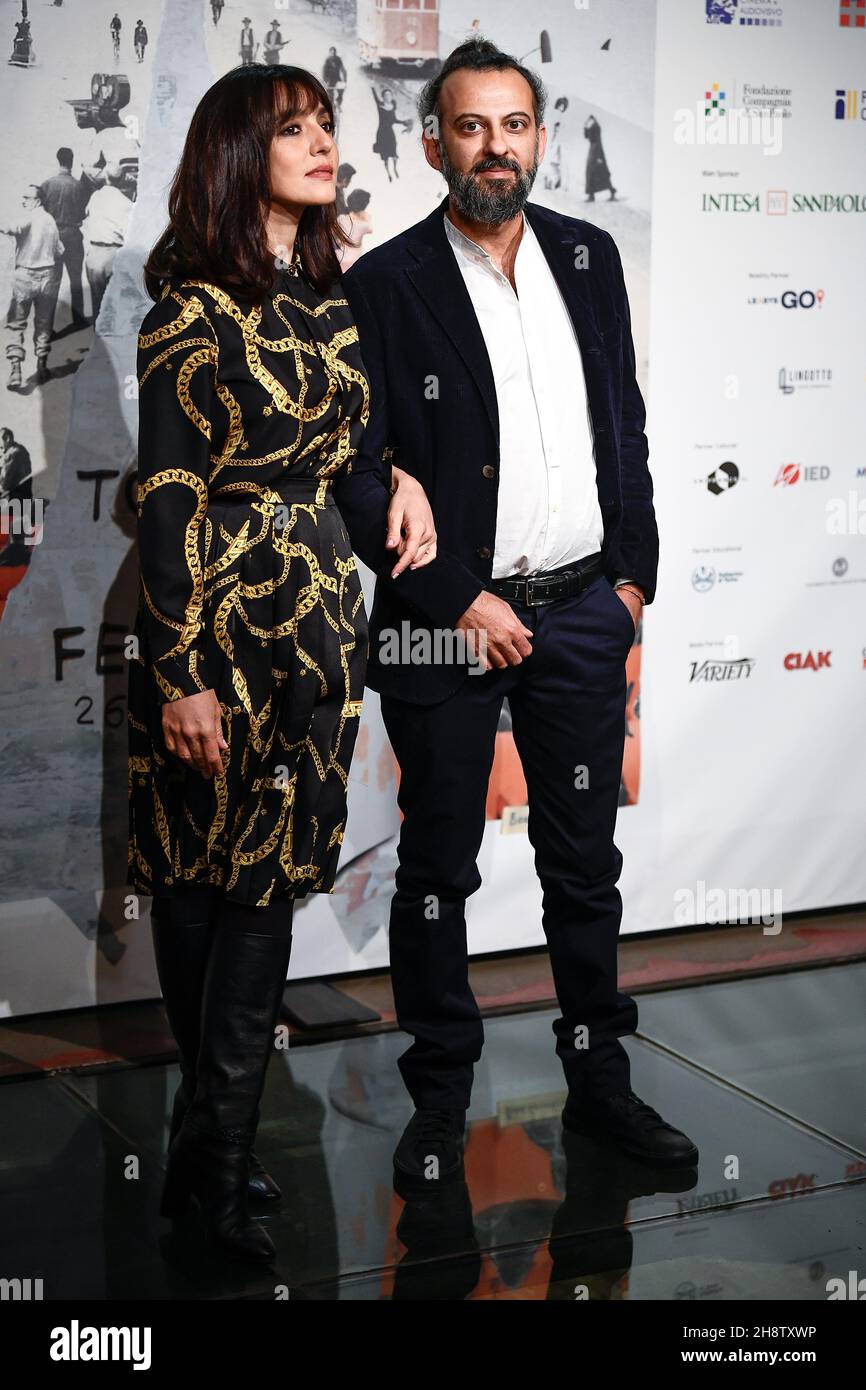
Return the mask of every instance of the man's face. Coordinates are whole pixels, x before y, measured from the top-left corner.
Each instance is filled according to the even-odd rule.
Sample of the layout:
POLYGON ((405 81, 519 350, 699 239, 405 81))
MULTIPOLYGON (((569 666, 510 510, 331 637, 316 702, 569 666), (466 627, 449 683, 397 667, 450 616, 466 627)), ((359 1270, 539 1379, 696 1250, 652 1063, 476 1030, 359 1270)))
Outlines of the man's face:
POLYGON ((490 224, 502 223, 520 214, 527 200, 546 146, 546 129, 535 125, 532 91, 525 79, 513 69, 484 72, 461 69, 446 77, 440 95, 439 141, 424 133, 424 149, 428 162, 444 175, 457 210, 470 220, 490 224))

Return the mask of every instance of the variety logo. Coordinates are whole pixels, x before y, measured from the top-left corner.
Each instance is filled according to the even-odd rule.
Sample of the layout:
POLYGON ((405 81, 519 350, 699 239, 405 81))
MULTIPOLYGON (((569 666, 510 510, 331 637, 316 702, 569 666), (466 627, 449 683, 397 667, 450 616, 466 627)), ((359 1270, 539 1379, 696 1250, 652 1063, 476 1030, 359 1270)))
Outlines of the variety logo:
POLYGON ((710 659, 690 663, 691 669, 689 683, 732 681, 748 679, 755 665, 755 658, 740 658, 731 660, 720 660, 710 659))
POLYGON ((815 652, 810 651, 804 654, 800 652, 793 652, 786 655, 783 662, 785 670, 810 670, 831 669, 831 650, 815 652))
POLYGON ((802 479, 807 482, 826 481, 830 476, 829 466, 823 465, 804 466, 796 463, 788 463, 780 467, 774 480, 773 486, 790 487, 795 485, 802 479))
POLYGON ((829 388, 832 383, 832 368, 800 368, 794 369, 782 367, 779 371, 778 378, 778 386, 783 395, 790 395, 797 389, 829 388))
POLYGON ((834 115, 836 120, 866 120, 866 91, 853 89, 835 89, 835 96, 834 115))

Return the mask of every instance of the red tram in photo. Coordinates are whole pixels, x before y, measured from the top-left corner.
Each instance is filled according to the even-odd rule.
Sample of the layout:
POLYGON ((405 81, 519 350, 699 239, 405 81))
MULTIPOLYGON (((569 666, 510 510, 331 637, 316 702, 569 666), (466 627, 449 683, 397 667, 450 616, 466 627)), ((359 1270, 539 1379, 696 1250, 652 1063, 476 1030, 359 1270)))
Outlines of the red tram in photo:
POLYGON ((365 66, 377 68, 384 62, 420 68, 437 66, 439 62, 439 0, 358 0, 357 21, 357 34, 360 57, 365 66))

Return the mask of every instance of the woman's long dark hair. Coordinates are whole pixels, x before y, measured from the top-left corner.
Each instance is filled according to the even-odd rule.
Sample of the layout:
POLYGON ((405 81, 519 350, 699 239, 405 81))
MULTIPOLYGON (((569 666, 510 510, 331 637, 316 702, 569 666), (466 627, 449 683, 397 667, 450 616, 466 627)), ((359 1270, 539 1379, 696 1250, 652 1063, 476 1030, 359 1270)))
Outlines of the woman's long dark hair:
MULTIPOLYGON (((332 103, 320 80, 303 68, 281 65, 247 65, 230 70, 204 93, 194 112, 168 198, 169 223, 148 256, 143 273, 149 297, 158 299, 167 280, 176 277, 206 280, 256 302, 273 288, 275 260, 267 245, 269 155, 272 138, 288 117, 324 107, 333 121, 332 103)), ((295 244, 307 275, 320 292, 326 292, 341 273, 336 249, 347 241, 337 221, 335 203, 306 207, 298 225, 295 244)))

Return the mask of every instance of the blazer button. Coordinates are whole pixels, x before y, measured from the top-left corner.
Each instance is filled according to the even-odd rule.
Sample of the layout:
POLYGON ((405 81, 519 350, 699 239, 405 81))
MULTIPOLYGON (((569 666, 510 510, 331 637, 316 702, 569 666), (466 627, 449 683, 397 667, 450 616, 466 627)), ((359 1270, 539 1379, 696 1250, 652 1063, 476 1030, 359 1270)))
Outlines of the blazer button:
POLYGON ((477 548, 477 554, 480 558, 485 559, 490 558, 492 554, 491 548, 484 546, 477 548))
POLYGON ((482 470, 482 475, 487 479, 491 479, 495 477, 495 467, 488 464, 483 466, 482 470))

